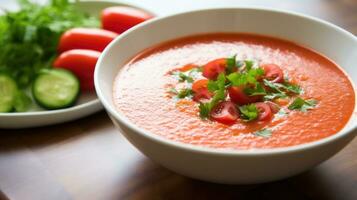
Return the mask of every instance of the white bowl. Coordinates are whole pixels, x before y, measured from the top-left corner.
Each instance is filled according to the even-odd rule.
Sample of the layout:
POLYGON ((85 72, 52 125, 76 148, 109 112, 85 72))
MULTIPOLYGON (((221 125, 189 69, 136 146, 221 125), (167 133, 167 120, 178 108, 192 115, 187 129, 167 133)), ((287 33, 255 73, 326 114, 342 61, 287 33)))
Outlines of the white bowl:
POLYGON ((334 155, 351 141, 356 135, 356 118, 352 117, 343 130, 332 136, 315 142, 284 148, 252 150, 231 150, 207 148, 171 141, 142 129, 131 122, 123 115, 115 109, 112 100, 112 91, 113 81, 120 68, 131 58, 142 50, 165 41, 199 33, 222 32, 243 32, 254 33, 272 36, 292 41, 313 49, 325 55, 333 60, 346 71, 354 82, 357 80, 357 72, 355 68, 357 61, 357 40, 355 36, 334 25, 318 19, 295 13, 268 9, 246 8, 223 8, 194 11, 156 19, 142 24, 124 33, 109 45, 104 51, 97 64, 95 72, 95 85, 98 96, 114 123, 131 143, 137 147, 140 151, 158 163, 180 174, 197 179, 221 183, 240 184, 261 183, 285 178, 302 172, 320 163, 334 155))

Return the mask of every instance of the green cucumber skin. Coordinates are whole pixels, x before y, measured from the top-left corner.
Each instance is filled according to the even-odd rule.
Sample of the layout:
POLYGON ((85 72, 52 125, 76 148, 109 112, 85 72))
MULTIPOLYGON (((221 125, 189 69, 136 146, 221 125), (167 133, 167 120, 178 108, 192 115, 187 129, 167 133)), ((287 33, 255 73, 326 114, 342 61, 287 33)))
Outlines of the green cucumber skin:
POLYGON ((14 109, 13 102, 15 101, 17 90, 18 90, 16 82, 8 74, 4 73, 0 73, 0 77, 7 79, 7 84, 11 84, 13 85, 9 87, 14 87, 12 88, 13 90, 12 98, 11 102, 1 102, 3 103, 7 103, 7 105, 2 104, 1 106, 0 104, 0 113, 5 113, 14 111, 14 109))
POLYGON ((39 77, 43 75, 43 72, 40 72, 35 78, 33 82, 31 90, 32 92, 32 96, 33 96, 36 103, 40 106, 48 110, 53 110, 67 108, 73 106, 76 102, 77 101, 80 94, 80 83, 77 77, 70 72, 70 71, 62 69, 50 69, 52 70, 56 70, 65 71, 66 73, 70 73, 75 80, 76 80, 76 84, 78 85, 77 90, 78 90, 76 94, 72 99, 72 100, 65 104, 61 105, 51 105, 46 103, 41 100, 41 97, 38 96, 36 90, 36 84, 39 77))

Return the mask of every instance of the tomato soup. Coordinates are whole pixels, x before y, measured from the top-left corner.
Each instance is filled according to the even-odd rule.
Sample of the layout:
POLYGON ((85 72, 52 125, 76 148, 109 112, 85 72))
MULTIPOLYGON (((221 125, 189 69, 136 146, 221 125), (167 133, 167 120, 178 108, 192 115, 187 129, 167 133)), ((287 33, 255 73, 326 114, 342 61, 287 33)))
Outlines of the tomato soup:
POLYGON ((249 34, 217 33, 213 34, 197 35, 178 39, 155 46, 142 52, 127 63, 120 71, 115 79, 113 93, 113 100, 118 111, 139 127, 170 140, 201 146, 216 148, 243 149, 274 148, 297 145, 314 141, 333 135, 342 129, 348 121, 354 109, 355 103, 355 96, 353 87, 347 75, 332 61, 320 54, 292 42, 264 36, 249 34))

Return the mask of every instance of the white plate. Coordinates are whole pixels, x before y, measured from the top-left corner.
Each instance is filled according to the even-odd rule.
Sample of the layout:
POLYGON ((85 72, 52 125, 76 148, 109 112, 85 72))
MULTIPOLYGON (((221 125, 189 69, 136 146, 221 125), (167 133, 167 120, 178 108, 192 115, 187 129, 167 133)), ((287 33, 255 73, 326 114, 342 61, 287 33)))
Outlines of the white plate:
MULTIPOLYGON (((66 122, 90 115, 102 109, 103 108, 94 91, 90 93, 85 93, 81 94, 79 99, 75 106, 63 109, 55 110, 45 110, 35 105, 29 112, 0 113, 0 128, 9 128, 13 129, 18 128, 25 128, 42 126, 49 125, 66 122)), ((100 11, 104 8, 112 6, 123 5, 128 5, 121 3, 112 1, 98 0, 87 0, 85 1, 77 1, 74 3, 77 8, 90 14, 93 15, 99 16, 100 11)))

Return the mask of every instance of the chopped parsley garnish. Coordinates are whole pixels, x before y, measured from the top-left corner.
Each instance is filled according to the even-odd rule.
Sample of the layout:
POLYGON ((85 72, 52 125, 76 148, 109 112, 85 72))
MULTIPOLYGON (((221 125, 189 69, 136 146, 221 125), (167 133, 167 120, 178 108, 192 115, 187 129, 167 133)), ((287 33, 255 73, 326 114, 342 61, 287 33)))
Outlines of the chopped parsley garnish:
POLYGON ((178 92, 177 97, 183 99, 181 98, 192 97, 193 93, 192 89, 186 89, 188 88, 184 89, 183 89, 178 92))
POLYGON ((97 17, 91 16, 80 11, 72 4, 70 0, 49 0, 47 4, 41 5, 29 0, 18 0, 20 6, 19 10, 14 12, 6 11, 0 17, 0 44, 1 48, 0 55, 0 70, 9 74, 17 83, 20 88, 28 88, 31 84, 34 78, 39 71, 44 68, 50 68, 54 59, 57 55, 57 48, 60 37, 62 33, 71 28, 78 27, 99 27, 99 21, 97 17))
POLYGON ((254 104, 249 104, 247 105, 241 106, 240 105, 239 110, 241 114, 242 119, 244 119, 246 121, 251 121, 257 119, 259 112, 257 108, 254 104))
POLYGON ((233 55, 235 56, 226 59, 227 66, 226 69, 227 74, 229 74, 235 71, 237 67, 236 62, 236 55, 233 55))
POLYGON ((183 82, 187 81, 188 83, 192 83, 194 81, 192 77, 188 75, 184 74, 186 73, 176 71, 172 73, 173 75, 177 76, 179 82, 183 82))
POLYGON ((297 94, 301 94, 303 91, 300 86, 291 84, 286 82, 287 83, 280 84, 282 83, 274 83, 268 80, 264 79, 264 84, 273 90, 279 93, 286 93, 283 91, 291 92, 297 94))
POLYGON ((249 95, 250 96, 266 95, 266 92, 264 88, 261 83, 256 82, 258 83, 255 84, 255 87, 247 87, 244 89, 244 93, 249 95))
POLYGON ((303 112, 307 112, 306 111, 315 107, 316 107, 317 103, 318 103, 317 100, 312 99, 306 100, 303 99, 299 97, 297 97, 288 107, 288 109, 293 110, 299 110, 303 112))
POLYGON ((271 137, 272 133, 272 131, 268 129, 261 129, 263 130, 256 131, 254 134, 254 135, 267 138, 271 137))
POLYGON ((177 98, 181 99, 183 98, 187 98, 185 97, 191 98, 193 94, 193 93, 192 89, 186 88, 182 89, 179 91, 176 90, 178 89, 172 88, 168 91, 171 93, 175 94, 177 98))
MULTIPOLYGON (((179 98, 192 98, 199 103, 199 116, 203 119, 210 119, 215 120, 221 123, 225 123, 224 120, 220 121, 214 117, 210 118, 212 110, 220 103, 224 101, 230 105, 229 109, 225 110, 222 116, 226 118, 230 117, 235 120, 239 117, 246 122, 257 120, 270 120, 271 114, 280 117, 285 116, 289 114, 289 110, 299 110, 303 112, 313 108, 317 105, 317 101, 313 99, 305 100, 298 96, 302 94, 304 90, 298 85, 289 82, 288 74, 284 74, 284 82, 278 83, 268 80, 263 68, 259 67, 258 63, 251 60, 236 60, 236 56, 226 58, 226 68, 224 72, 215 77, 214 81, 210 76, 206 75, 210 80, 205 80, 205 85, 201 88, 205 95, 204 98, 211 98, 202 100, 198 91, 193 92, 191 88, 192 83, 204 76, 201 72, 207 70, 206 66, 192 69, 187 72, 177 72, 174 74, 179 82, 186 82, 186 88, 179 91, 172 89, 172 91, 179 98), (281 107, 273 102, 263 102, 270 101, 280 98, 290 98, 295 96, 294 101, 288 106, 281 107), (259 112, 269 112, 270 117, 264 118, 259 112), (229 90, 230 86, 231 87, 240 87, 236 90, 229 90), (254 102, 258 101, 262 107, 255 103, 247 104, 249 102, 254 102), (245 98, 248 100, 239 101, 245 98), (230 95, 227 97, 228 90, 230 95), (253 96, 259 96, 254 99, 253 96)), ((252 133, 257 136, 267 138, 272 135, 272 130, 265 128, 252 133)))
POLYGON ((233 86, 239 86, 249 84, 256 84, 257 82, 257 78, 262 75, 264 74, 264 70, 261 68, 258 68, 254 69, 250 69, 245 72, 238 72, 232 73, 226 77, 230 81, 233 86))
POLYGON ((246 60, 244 61, 246 70, 249 71, 251 68, 252 70, 253 64, 254 66, 254 61, 250 60, 246 60))
POLYGON ((214 95, 209 103, 200 103, 199 110, 200 108, 200 117, 204 119, 208 118, 211 111, 218 103, 226 99, 226 90, 225 86, 226 82, 226 77, 223 72, 217 77, 217 80, 215 81, 209 81, 208 86, 208 90, 214 93, 214 95))

